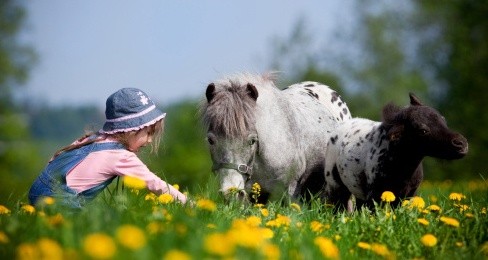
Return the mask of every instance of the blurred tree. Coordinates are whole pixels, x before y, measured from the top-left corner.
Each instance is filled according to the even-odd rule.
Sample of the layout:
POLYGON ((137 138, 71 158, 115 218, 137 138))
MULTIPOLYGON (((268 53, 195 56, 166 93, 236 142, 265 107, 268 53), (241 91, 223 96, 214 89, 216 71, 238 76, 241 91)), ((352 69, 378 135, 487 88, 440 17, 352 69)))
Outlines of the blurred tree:
POLYGON ((357 89, 353 90, 348 89, 352 95, 346 98, 353 115, 377 120, 381 120, 381 108, 390 101, 401 106, 407 105, 409 101, 408 95, 410 91, 425 100, 428 88, 427 83, 424 79, 421 70, 408 57, 407 52, 410 47, 409 42, 405 40, 405 26, 408 15, 408 11, 397 6, 384 6, 368 1, 356 2, 357 22, 354 34, 356 46, 360 51, 360 57, 353 57, 349 61, 345 56, 344 67, 345 75, 354 81, 357 89))
POLYGON ((148 165, 149 168, 171 184, 179 184, 183 190, 197 191, 213 174, 211 171, 211 159, 205 139, 205 133, 198 108, 198 102, 194 101, 182 101, 162 109, 167 113, 165 120, 165 130, 159 156, 144 156, 144 160, 148 165))
MULTIPOLYGON (((341 50, 332 51, 346 54, 339 58, 328 52, 318 52, 308 47, 311 40, 303 21, 299 21, 287 40, 275 45, 274 59, 271 65, 280 68, 289 66, 287 70, 293 72, 287 81, 315 80, 314 75, 338 75, 337 86, 324 82, 342 93, 354 116, 380 120, 382 107, 389 102, 393 102, 401 106, 408 105, 408 92, 416 93, 426 104, 437 108, 448 119, 450 127, 463 133, 470 142, 470 151, 467 157, 462 160, 448 162, 430 159, 424 160, 426 177, 431 179, 479 177, 485 168, 483 160, 486 154, 483 149, 488 143, 488 135, 484 130, 488 121, 487 107, 482 104, 487 99, 488 93, 482 89, 488 82, 488 46, 487 21, 488 1, 449 1, 449 3, 432 1, 414 1, 391 4, 380 4, 373 1, 356 2, 355 24, 342 40, 341 50), (305 62, 295 62, 301 51, 305 62), (342 86, 341 82, 345 82, 347 86, 342 86)), ((323 78, 319 80, 334 80, 323 78)))
POLYGON ((17 1, 9 0, 0 1, 0 177, 1 181, 0 196, 3 200, 17 201, 18 198, 27 193, 26 189, 33 180, 31 177, 32 173, 36 171, 41 163, 36 148, 31 141, 28 129, 28 121, 26 116, 22 114, 19 108, 13 99, 14 88, 19 86, 27 80, 28 73, 35 60, 35 55, 33 50, 28 46, 22 45, 18 39, 18 35, 23 27, 26 13, 24 9, 17 1))
POLYGON ((469 152, 467 157, 451 166, 443 166, 442 170, 454 178, 487 176, 486 169, 486 147, 488 147, 488 107, 485 102, 488 98, 488 93, 486 89, 488 85, 488 1, 484 0, 448 1, 439 2, 430 0, 424 1, 415 1, 418 11, 412 20, 420 39, 420 52, 418 59, 427 69, 428 74, 432 79, 433 89, 437 95, 436 104, 446 117, 450 126, 458 130, 466 136, 469 142, 469 152))

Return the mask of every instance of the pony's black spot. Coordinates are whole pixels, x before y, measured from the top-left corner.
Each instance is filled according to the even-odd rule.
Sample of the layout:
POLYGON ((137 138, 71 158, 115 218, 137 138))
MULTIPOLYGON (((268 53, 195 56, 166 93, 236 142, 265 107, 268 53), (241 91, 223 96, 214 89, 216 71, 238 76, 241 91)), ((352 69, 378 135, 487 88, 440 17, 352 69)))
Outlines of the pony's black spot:
POLYGON ((327 171, 326 174, 326 176, 330 176, 331 172, 330 174, 330 171, 327 171))
POLYGON ((342 102, 338 102, 338 105, 339 107, 342 106, 343 103, 342 102))
POLYGON ((348 113, 348 109, 347 108, 343 108, 343 112, 346 116, 348 113))
POLYGON ((343 115, 341 111, 340 115, 340 119, 343 120, 343 115))
POLYGON ((308 84, 303 87, 314 87, 317 85, 313 84, 308 84))
POLYGON ((360 161, 360 159, 358 158, 354 158, 354 159, 358 164, 360 161))
POLYGON ((354 134, 352 135, 355 135, 359 133, 360 131, 360 129, 358 129, 352 133, 354 134))
POLYGON ((338 135, 334 136, 336 137, 331 137, 330 140, 332 143, 332 144, 336 144, 335 143, 338 139, 338 135))
POLYGON ((311 90, 306 88, 304 89, 306 90, 308 95, 314 98, 319 99, 318 94, 317 94, 311 90))
POLYGON ((338 93, 334 91, 334 92, 331 93, 331 103, 332 103, 336 102, 339 98, 339 94, 338 93))

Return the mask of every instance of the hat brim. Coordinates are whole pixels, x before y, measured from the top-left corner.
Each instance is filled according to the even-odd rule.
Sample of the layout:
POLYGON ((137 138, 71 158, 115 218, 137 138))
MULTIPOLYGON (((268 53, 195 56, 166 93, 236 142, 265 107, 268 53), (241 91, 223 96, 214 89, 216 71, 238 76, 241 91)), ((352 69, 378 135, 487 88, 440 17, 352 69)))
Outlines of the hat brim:
POLYGON ((112 134, 121 132, 125 132, 136 131, 148 126, 152 125, 157 122, 165 118, 166 114, 160 111, 160 110, 156 108, 141 116, 121 121, 111 121, 107 120, 104 124, 102 129, 98 132, 105 134, 112 134))

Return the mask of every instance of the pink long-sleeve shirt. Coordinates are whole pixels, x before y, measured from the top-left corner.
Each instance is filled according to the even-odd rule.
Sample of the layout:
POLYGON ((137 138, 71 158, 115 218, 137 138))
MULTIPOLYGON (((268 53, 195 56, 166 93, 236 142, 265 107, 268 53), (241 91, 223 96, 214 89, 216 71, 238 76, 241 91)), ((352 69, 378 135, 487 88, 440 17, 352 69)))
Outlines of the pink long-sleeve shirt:
MULTIPOLYGON (((66 180, 68 186, 77 192, 81 192, 97 185, 109 179, 115 175, 120 176, 131 176, 144 180, 149 190, 158 195, 168 193, 181 202, 186 204, 187 197, 172 186, 164 181, 148 169, 146 165, 140 160, 136 154, 128 150, 122 149, 104 150, 90 153, 87 157, 72 169, 67 175, 66 180)), ((101 142, 114 141, 109 139, 101 142)))

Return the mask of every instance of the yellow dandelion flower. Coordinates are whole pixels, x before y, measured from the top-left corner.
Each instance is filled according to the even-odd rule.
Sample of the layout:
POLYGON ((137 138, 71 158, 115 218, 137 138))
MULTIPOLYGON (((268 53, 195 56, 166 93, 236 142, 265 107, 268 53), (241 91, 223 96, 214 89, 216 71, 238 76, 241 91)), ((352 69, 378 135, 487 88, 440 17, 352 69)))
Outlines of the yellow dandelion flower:
POLYGON ((40 259, 40 255, 38 249, 36 245, 32 243, 21 243, 16 249, 16 258, 20 260, 27 260, 36 259, 40 259))
POLYGON ((430 205, 425 209, 431 212, 441 212, 441 208, 437 205, 433 204, 434 205, 430 205))
POLYGON ((419 218, 417 221, 418 223, 424 225, 424 226, 428 226, 429 224, 429 222, 424 218, 419 218))
POLYGON ((273 220, 268 221, 266 224, 266 226, 273 227, 279 227, 283 226, 288 228, 291 223, 291 219, 289 217, 279 214, 278 214, 276 218, 273 220))
POLYGON ((234 253, 235 249, 235 244, 229 238, 226 234, 218 233, 208 234, 204 239, 204 247, 206 251, 208 253, 223 257, 232 255, 234 253))
POLYGON ((429 198, 430 202, 433 203, 437 203, 438 199, 437 196, 433 195, 430 195, 429 198))
POLYGON ((201 209, 204 210, 212 212, 216 210, 217 209, 217 205, 212 200, 206 199, 199 199, 196 203, 196 207, 201 209))
POLYGON ((319 233, 323 231, 324 229, 324 225, 318 221, 315 220, 310 222, 310 229, 315 233, 319 233))
POLYGON ((396 198, 393 192, 388 191, 384 191, 381 196, 381 200, 388 203, 391 202, 395 201, 396 198))
POLYGON ((300 206, 296 203, 291 203, 290 206, 293 210, 300 212, 301 212, 301 210, 300 206))
POLYGON ((389 250, 386 245, 381 244, 377 243, 373 243, 372 245, 371 243, 371 251, 372 251, 376 254, 385 258, 393 258, 393 256, 391 252, 389 250))
POLYGON ((480 250, 483 254, 488 256, 488 241, 485 242, 481 245, 480 250))
POLYGON ((255 209, 256 208, 260 208, 260 209, 264 207, 265 205, 261 203, 258 203, 254 204, 255 209))
POLYGON ((265 257, 265 259, 270 260, 276 260, 280 259, 280 251, 279 247, 273 244, 267 243, 262 247, 262 253, 265 257))
POLYGON ((340 258, 339 251, 338 247, 335 245, 331 239, 323 237, 316 237, 314 240, 314 244, 319 247, 320 250, 324 257, 331 259, 338 259, 340 258))
POLYGON ((371 249, 371 244, 364 242, 358 242, 357 245, 358 247, 364 249, 368 250, 371 249))
POLYGON ((189 254, 183 251, 175 249, 169 251, 163 256, 163 260, 191 260, 192 258, 189 254))
POLYGON ((481 210, 481 214, 487 214, 487 210, 486 207, 483 207, 481 210))
POLYGON ((178 184, 173 184, 172 186, 177 190, 181 189, 180 188, 178 184))
POLYGON ((211 229, 215 229, 218 227, 216 225, 212 223, 208 223, 206 226, 207 228, 211 229))
POLYGON ((186 225, 179 223, 175 225, 175 231, 181 236, 187 235, 186 234, 188 230, 188 227, 186 225))
POLYGON ((36 211, 34 206, 27 204, 23 205, 21 208, 22 212, 30 214, 34 214, 35 212, 36 211))
POLYGON ((470 213, 466 213, 465 216, 465 217, 470 218, 474 218, 474 214, 470 213))
POLYGON ((41 201, 42 204, 47 205, 53 205, 55 203, 55 199, 53 197, 45 196, 47 197, 43 197, 41 201))
POLYGON ((303 227, 303 222, 298 221, 298 222, 295 223, 295 227, 299 228, 299 229, 303 227))
POLYGON ((146 245, 146 237, 144 232, 139 227, 132 225, 127 224, 119 227, 116 231, 116 237, 118 242, 125 247, 132 250, 136 250, 140 249, 146 245))
POLYGON ((147 232, 152 235, 157 234, 163 231, 163 227, 162 223, 154 221, 153 221, 149 223, 148 224, 146 227, 147 232))
POLYGON ((469 205, 461 204, 457 204, 455 205, 458 209, 459 207, 459 210, 461 213, 469 209, 470 208, 469 205))
POLYGON ((410 208, 415 208, 420 210, 424 208, 425 207, 425 203, 423 199, 423 198, 416 196, 410 199, 410 203, 408 204, 410 208))
POLYGON ((428 247, 432 247, 436 245, 437 243, 437 239, 434 235, 430 234, 426 234, 422 236, 420 240, 423 245, 428 247))
POLYGON ((334 237, 335 240, 338 241, 342 238, 340 235, 336 234, 334 237))
POLYGON ((86 236, 83 242, 83 248, 85 253, 90 257, 100 259, 108 259, 113 258, 116 252, 116 245, 111 237, 103 233, 94 233, 86 236))
POLYGON ((460 224, 458 220, 454 218, 446 217, 442 217, 441 216, 440 221, 447 225, 454 227, 459 227, 460 224))
POLYGON ((62 248, 57 241, 47 238, 41 238, 36 242, 37 249, 40 255, 40 259, 47 259, 54 260, 59 259, 59 260, 63 259, 63 250, 62 248))
POLYGON ((461 200, 466 198, 466 196, 461 193, 456 193, 452 192, 454 193, 450 193, 449 198, 450 200, 457 201, 461 201, 461 200))
POLYGON ((153 193, 149 193, 145 195, 145 199, 146 201, 150 200, 148 201, 153 201, 153 202, 157 200, 158 198, 159 197, 155 194, 153 193))
POLYGON ((251 193, 259 195, 261 190, 261 185, 260 187, 259 183, 255 183, 252 185, 251 192, 251 193))
POLYGON ((124 176, 123 178, 123 182, 126 187, 133 189, 142 189, 147 187, 145 186, 147 186, 145 181, 137 177, 131 176, 124 176))
POLYGON ((168 204, 174 201, 174 197, 170 194, 168 193, 164 193, 160 195, 159 194, 158 199, 157 197, 159 203, 164 204, 168 204))
POLYGON ((0 205, 0 215, 3 215, 10 214, 11 211, 6 207, 4 205, 0 205))
POLYGON ((261 221, 262 222, 260 217, 255 216, 251 216, 246 219, 246 224, 253 227, 259 227, 257 226, 261 225, 261 221))
POLYGON ((257 200, 260 195, 261 190, 261 186, 257 183, 255 183, 252 185, 251 192, 251 197, 253 198, 254 202, 257 202, 257 200))
POLYGON ((455 242, 455 245, 458 247, 463 247, 464 245, 464 243, 459 241, 455 242))
POLYGON ((57 214, 48 218, 47 220, 50 225, 54 227, 59 227, 64 224, 65 221, 63 216, 59 213, 57 213, 57 214))
POLYGON ((272 230, 268 228, 259 228, 260 232, 263 237, 263 238, 268 239, 270 239, 274 237, 274 233, 273 230, 272 230))
POLYGON ((269 212, 268 209, 264 208, 263 207, 260 211, 261 215, 265 217, 268 217, 269 216, 269 212))
POLYGON ((0 232, 0 244, 5 244, 9 242, 9 239, 5 232, 1 231, 0 232))

